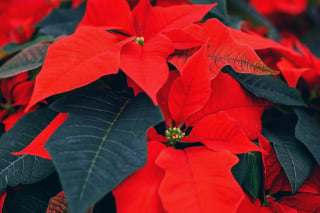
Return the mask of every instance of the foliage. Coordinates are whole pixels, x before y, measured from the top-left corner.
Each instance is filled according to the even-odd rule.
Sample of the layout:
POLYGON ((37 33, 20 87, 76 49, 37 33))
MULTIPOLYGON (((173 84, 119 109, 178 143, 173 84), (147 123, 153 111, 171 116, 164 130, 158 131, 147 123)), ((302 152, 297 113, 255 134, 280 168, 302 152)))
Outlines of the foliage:
POLYGON ((85 0, 29 1, 21 2, 10 0, 8 4, 0 4, 0 15, 4 27, 0 31, 0 119, 1 123, 0 152, 0 212, 46 212, 95 213, 106 212, 152 212, 156 213, 205 212, 261 213, 266 212, 291 213, 310 213, 320 210, 320 67, 320 59, 310 51, 317 53, 319 49, 306 46, 299 41, 320 42, 312 33, 319 31, 318 14, 313 12, 320 9, 316 1, 272 1, 252 0, 246 1, 224 0, 151 0, 85 0))

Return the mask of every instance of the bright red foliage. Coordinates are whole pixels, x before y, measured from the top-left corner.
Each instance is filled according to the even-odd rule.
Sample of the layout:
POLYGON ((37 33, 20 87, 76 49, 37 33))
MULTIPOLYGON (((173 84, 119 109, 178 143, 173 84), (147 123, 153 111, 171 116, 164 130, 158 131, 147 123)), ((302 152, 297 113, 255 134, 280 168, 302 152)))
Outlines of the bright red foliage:
POLYGON ((30 107, 39 101, 52 95, 72 90, 90 83, 102 76, 118 72, 119 67, 144 91, 150 96, 152 100, 156 103, 156 94, 166 81, 169 74, 167 63, 167 58, 174 50, 173 42, 167 37, 163 33, 182 28, 201 19, 215 4, 207 5, 181 5, 162 8, 163 7, 152 7, 149 1, 143 0, 131 11, 128 4, 125 0, 101 2, 99 1, 88 1, 86 13, 75 34, 56 42, 50 47, 43 67, 40 73, 37 77, 34 93, 29 105, 30 107), (103 31, 102 29, 119 31, 129 35, 126 37, 122 35, 103 31), (66 56, 71 54, 76 57, 66 61, 66 56), (48 82, 55 82, 54 86, 49 86, 48 82), (123 40, 119 42, 116 38, 123 40))
MULTIPOLYGON (((306 83, 310 93, 320 96, 320 60, 294 37, 289 35, 279 43, 261 36, 257 32, 267 33, 264 28, 253 32, 248 29, 243 32, 227 27, 217 19, 209 19, 203 23, 198 22, 217 4, 201 5, 193 5, 187 0, 166 1, 132 0, 88 0, 84 17, 73 34, 59 39, 50 46, 41 70, 34 83, 26 72, 14 77, 1 80, 1 92, 3 97, 0 114, 1 121, 7 130, 24 114, 37 108, 37 103, 49 97, 71 91, 90 84, 107 75, 107 80, 119 78, 118 71, 124 72, 123 88, 132 87, 135 95, 144 91, 162 111, 164 119, 162 123, 150 128, 147 134, 147 161, 145 166, 129 176, 112 190, 115 200, 117 212, 123 213, 136 212, 175 213, 179 212, 266 213, 303 213, 320 212, 320 167, 316 165, 313 171, 295 195, 290 194, 292 190, 289 182, 273 148, 269 141, 261 135, 262 126, 261 115, 271 104, 250 94, 231 76, 221 71, 227 65, 232 67, 236 72, 263 75, 278 74, 292 87, 299 87, 302 79, 306 83), (263 172, 263 183, 256 199, 251 198, 241 187, 234 177, 231 170, 239 161, 236 155, 250 152, 261 152, 263 172), (259 146, 252 141, 258 139, 259 146)), ((29 0, 10 12, 18 16, 13 18, 1 14, 7 7, 0 2, 0 19, 3 15, 6 38, 0 37, 0 46, 9 41, 23 42, 28 39, 33 31, 28 27, 53 8, 58 6, 61 0, 34 3, 41 12, 31 19, 26 18, 29 13, 28 6, 33 1, 29 0), (21 6, 25 6, 27 11, 22 11, 21 6), (20 31, 15 32, 17 25, 20 31)), ((51 160, 50 154, 43 148, 46 142, 65 121, 68 115, 60 113, 50 123, 25 149, 11 154, 18 155, 30 154, 51 160)), ((249 1, 263 14, 285 13, 290 15, 303 13, 306 5, 306 0, 297 0, 293 2, 282 0, 266 2, 255 0, 249 1)), ((63 211, 68 208, 62 191, 53 199, 48 212, 53 212, 56 207, 63 211)), ((87 181, 89 186, 94 177, 91 173, 100 157, 99 153, 102 149, 110 130, 104 136, 88 172, 87 181)), ((110 127, 120 128, 115 125, 121 110, 110 127)), ((0 208, 7 194, 3 193, 0 200, 0 208)), ((114 86, 106 85, 107 91, 114 86)), ((81 1, 73 1, 74 5, 79 4, 81 1)), ((105 86, 105 77, 100 82, 105 86)))
POLYGON ((270 15, 276 13, 284 13, 292 15, 297 15, 305 11, 307 7, 307 0, 273 0, 269 1, 259 0, 250 0, 250 4, 259 12, 264 15, 270 15))
POLYGON ((207 116, 202 119, 197 123, 191 131, 188 140, 193 141, 200 141, 206 146, 214 150, 219 151, 227 150, 228 151, 235 154, 244 153, 252 151, 263 151, 253 143, 248 138, 244 132, 234 119, 233 119, 225 112, 221 111, 207 116))
POLYGON ((48 159, 52 159, 48 152, 44 148, 44 144, 60 125, 66 120, 67 116, 67 114, 65 114, 59 113, 42 132, 25 148, 22 150, 18 152, 13 153, 11 154, 18 155, 22 155, 26 154, 33 155, 48 159))
POLYGON ((66 37, 56 42, 50 46, 41 72, 37 75, 35 85, 34 92, 28 106, 28 109, 38 102, 52 95, 72 90, 85 85, 107 74, 113 74, 118 72, 120 60, 120 50, 121 46, 114 35, 106 33, 102 29, 91 27, 82 27, 75 32, 72 36, 66 37), (74 57, 70 57, 70 53, 74 55, 74 57), (106 64, 106 60, 109 62, 106 64))
MULTIPOLYGON (((26 73, 22 73, 10 78, 6 78, 1 80, 1 92, 3 96, 4 100, 0 105, 1 106, 0 119, 3 124, 5 124, 5 131, 9 130, 19 118, 26 114, 25 108, 27 104, 28 104, 32 94, 34 85, 34 80, 29 80, 29 75, 26 73)), ((37 105, 29 110, 30 111, 36 110, 37 105)))
POLYGON ((201 109, 209 99, 211 91, 209 73, 209 66, 207 58, 207 48, 205 45, 189 59, 183 68, 181 73, 181 77, 178 78, 172 83, 168 99, 169 103, 169 107, 173 120, 177 122, 176 126, 178 126, 186 120, 193 114, 201 109))
POLYGON ((195 212, 235 212, 244 196, 241 188, 235 180, 231 172, 231 167, 237 163, 238 159, 233 155, 227 152, 215 152, 203 147, 192 147, 184 150, 176 150, 172 148, 168 148, 161 152, 155 163, 165 171, 164 178, 160 185, 159 193, 164 207, 168 212, 184 212, 188 213, 195 212))
POLYGON ((53 0, 55 1, 47 0, 36 0, 38 1, 30 0, 22 0, 24 1, 16 0, 4 0, 0 2, 0 18, 1 22, 0 33, 0 50, 2 46, 10 42, 23 43, 30 39, 35 29, 33 25, 38 22, 54 8, 59 7, 59 3, 63 0, 53 0))
POLYGON ((142 213, 146 213, 150 212, 159 213, 165 212, 162 206, 158 191, 159 190, 159 186, 164 176, 164 171, 155 164, 155 162, 162 150, 166 149, 165 145, 156 141, 149 141, 148 144, 148 159, 146 165, 141 169, 137 172, 133 174, 125 180, 113 190, 113 194, 115 197, 116 204, 118 213, 129 213, 133 212, 142 213))
POLYGON ((208 101, 199 112, 196 113, 187 120, 186 123, 187 125, 192 126, 196 124, 200 119, 211 114, 220 112, 224 112, 234 120, 243 130, 250 139, 254 140, 259 136, 261 129, 261 116, 265 105, 263 101, 255 98, 250 95, 242 88, 238 82, 233 79, 228 75, 223 73, 219 73, 217 77, 211 81, 211 93, 210 97, 208 101))
MULTIPOLYGON (((229 31, 230 30, 217 19, 209 19, 204 23, 202 28, 196 30, 201 31, 196 34, 201 34, 197 37, 199 37, 206 41, 208 46, 208 56, 210 72, 210 79, 214 79, 220 71, 224 66, 229 65, 236 71, 240 73, 250 73, 262 75, 270 74, 274 74, 278 72, 272 70, 263 63, 259 57, 252 48, 247 45, 243 45, 241 42, 237 42, 229 31)), ((179 70, 181 70, 190 54, 190 51, 179 51, 170 58, 170 63, 174 64, 179 70)), ((194 32, 195 28, 191 29, 190 28, 185 31, 194 32)))

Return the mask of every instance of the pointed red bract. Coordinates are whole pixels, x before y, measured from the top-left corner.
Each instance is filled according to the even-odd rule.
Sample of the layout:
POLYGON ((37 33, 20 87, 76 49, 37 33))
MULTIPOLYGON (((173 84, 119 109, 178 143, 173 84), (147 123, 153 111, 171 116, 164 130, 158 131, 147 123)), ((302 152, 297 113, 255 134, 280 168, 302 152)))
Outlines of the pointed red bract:
POLYGON ((148 144, 148 157, 146 165, 142 168, 130 176, 126 179, 112 191, 115 198, 116 203, 117 213, 147 213, 151 212, 154 213, 164 213, 164 212, 158 192, 160 183, 163 179, 164 173, 162 169, 155 165, 155 161, 161 151, 167 147, 165 145, 159 142, 155 141, 149 141, 148 144))
POLYGON ((166 7, 154 7, 151 13, 146 26, 145 33, 147 35, 154 33, 163 33, 172 30, 176 29, 180 29, 188 25, 196 22, 201 20, 211 9, 217 5, 217 2, 212 4, 204 5, 181 5, 166 7))
MULTIPOLYGON (((268 67, 262 62, 262 61, 252 48, 247 45, 242 44, 235 41, 232 37, 228 31, 228 28, 216 19, 209 19, 204 25, 204 29, 208 34, 209 39, 208 56, 211 60, 210 66, 212 70, 222 70, 220 69, 229 64, 236 72, 243 73, 261 74, 264 75, 277 73, 268 67)), ((213 71, 213 77, 215 74, 213 71)))
POLYGON ((134 42, 130 42, 123 47, 121 53, 121 61, 120 68, 142 89, 147 93, 154 103, 157 103, 156 95, 159 90, 165 83, 168 77, 169 73, 169 69, 167 65, 167 57, 174 51, 171 41, 163 35, 159 34, 145 41, 144 46, 134 42))
POLYGON ((88 0, 87 2, 86 11, 84 16, 82 20, 78 26, 86 26, 86 25, 102 27, 102 26, 106 29, 117 29, 126 33, 134 34, 133 19, 130 8, 126 0, 88 0))
POLYGON ((177 70, 172 70, 171 72, 170 70, 169 76, 167 81, 164 85, 159 91, 157 95, 157 98, 159 106, 160 107, 166 123, 167 127, 172 127, 173 120, 169 108, 168 100, 170 89, 172 84, 179 76, 179 71, 177 70))
POLYGON ((270 198, 267 198, 269 207, 271 209, 275 212, 278 213, 298 213, 298 211, 297 210, 286 205, 284 205, 276 201, 274 201, 272 197, 268 197, 270 198))
POLYGON ((108 33, 101 29, 92 27, 82 27, 72 35, 57 41, 50 46, 45 60, 42 69, 36 78, 34 92, 28 107, 29 108, 38 102, 53 95, 69 91, 86 85, 105 75, 118 73, 120 61, 120 53, 121 45, 117 41, 116 37, 109 33, 108 33))
POLYGON ((193 147, 182 150, 176 150, 171 147, 163 150, 156 161, 156 164, 162 168, 165 172, 165 176, 160 186, 159 192, 165 211, 174 213, 179 212, 189 213, 199 212, 203 213, 222 212, 226 212, 230 213, 235 212, 244 196, 241 188, 231 173, 231 169, 238 161, 236 156, 227 152, 215 152, 203 147, 193 147))
POLYGON ((144 36, 145 38, 149 38, 147 37, 150 36, 145 33, 146 26, 148 23, 149 18, 150 20, 150 15, 153 8, 151 5, 149 0, 140 0, 135 8, 132 10, 132 14, 134 18, 134 26, 136 31, 136 35, 139 36, 144 36))
POLYGON ((263 207, 259 199, 254 199, 250 197, 248 196, 250 195, 245 195, 245 196, 240 205, 237 211, 237 213, 274 213, 272 210, 267 207, 263 207))
POLYGON ((4 212, 3 211, 3 207, 4 205, 5 199, 7 195, 6 191, 2 192, 0 194, 0 213, 4 212))
POLYGON ((238 154, 253 151, 262 151, 262 149, 260 148, 251 141, 250 141, 246 135, 237 123, 225 112, 219 112, 214 114, 206 116, 197 123, 191 131, 189 135, 189 139, 196 142, 200 142, 211 149, 218 151, 228 151, 232 153, 238 154))
POLYGON ((172 30, 164 34, 171 40, 173 44, 175 49, 187 49, 203 45, 205 42, 198 38, 197 38, 193 35, 192 34, 185 31, 184 30, 176 29, 177 30, 172 30))
MULTIPOLYGON (((27 81, 29 77, 28 73, 24 72, 10 78, 5 78, 1 79, 1 92, 2 96, 6 99, 7 103, 11 104, 11 105, 21 101, 21 97, 23 99, 27 98, 30 99, 32 93, 25 93, 25 91, 15 91, 20 84, 24 84, 29 81, 27 81)), ((26 105, 28 102, 21 104, 15 104, 18 105, 26 105)), ((30 92, 28 88, 27 90, 30 92)))
MULTIPOLYGON (((235 41, 230 34, 226 26, 216 19, 209 19, 204 23, 203 28, 203 34, 207 36, 208 42, 208 54, 210 71, 211 75, 210 79, 214 79, 220 71, 224 66, 229 65, 237 72, 242 73, 250 73, 262 75, 271 74, 277 73, 264 64, 263 62, 251 47, 235 41)), ((170 58, 170 62, 174 64, 180 71, 184 65, 186 60, 190 55, 190 54, 195 52, 192 50, 187 50, 184 52, 179 52, 170 58)))
POLYGON ((153 141, 166 142, 167 140, 168 139, 164 136, 159 134, 158 133, 154 127, 150 128, 147 132, 147 141, 153 141))
POLYGON ((306 10, 307 6, 307 0, 273 0, 269 1, 259 0, 250 0, 250 4, 260 13, 265 16, 270 15, 277 13, 294 15, 298 15, 306 10))
POLYGON ((216 78, 212 80, 211 87, 211 95, 206 105, 201 110, 190 117, 186 122, 186 126, 194 126, 199 120, 208 115, 224 111, 237 122, 246 134, 251 140, 257 139, 260 134, 261 130, 261 117, 263 110, 264 104, 261 100, 257 99, 244 90, 237 81, 233 79, 227 74, 220 72, 216 78))
POLYGON ((33 80, 31 81, 25 81, 18 84, 17 84, 11 92, 12 94, 12 106, 21 106, 26 105, 28 104, 32 94, 34 86, 34 82, 33 80))
POLYGON ((22 155, 26 154, 33 155, 48 159, 52 159, 48 152, 44 149, 44 145, 46 142, 55 131, 66 119, 68 114, 67 114, 59 113, 42 132, 25 148, 21 151, 12 153, 12 154, 17 155, 22 155))
POLYGON ((181 123, 187 119, 188 117, 201 109, 209 99, 211 90, 211 83, 209 77, 209 67, 207 57, 206 44, 200 50, 191 57, 189 59, 183 69, 180 77, 175 80, 172 85, 170 90, 168 99, 169 103, 169 107, 172 117, 176 123, 181 123))
POLYGON ((280 199, 279 202, 280 204, 288 206, 297 210, 298 213, 320 213, 320 196, 319 194, 303 193, 298 193, 298 194, 291 196, 287 196, 280 199))
POLYGON ((287 60, 283 58, 277 64, 282 74, 289 86, 294 87, 296 87, 297 84, 299 79, 303 74, 303 73, 308 71, 311 69, 309 68, 297 68, 287 60))
POLYGON ((272 40, 258 35, 245 33, 235 29, 231 28, 228 27, 227 29, 234 40, 238 43, 242 44, 247 45, 256 50, 271 49, 276 51, 284 56, 288 59, 292 60, 293 61, 297 60, 301 60, 301 54, 283 45, 272 40))
POLYGON ((135 96, 144 91, 132 80, 128 77, 127 78, 127 83, 128 87, 132 88, 135 96))

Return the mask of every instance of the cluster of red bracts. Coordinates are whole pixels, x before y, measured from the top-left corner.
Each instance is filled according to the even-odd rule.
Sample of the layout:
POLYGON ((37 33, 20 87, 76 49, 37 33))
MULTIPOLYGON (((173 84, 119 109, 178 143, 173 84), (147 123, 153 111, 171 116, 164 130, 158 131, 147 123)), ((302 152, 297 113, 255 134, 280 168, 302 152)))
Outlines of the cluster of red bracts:
MULTIPOLYGON (((290 192, 291 188, 272 146, 261 134, 261 114, 272 105, 266 101, 255 97, 242 88, 239 83, 220 69, 229 64, 236 72, 259 74, 275 74, 275 69, 291 87, 296 87, 299 79, 304 79, 310 91, 314 91, 316 97, 320 97, 320 59, 316 57, 292 35, 283 38, 279 44, 254 33, 243 32, 229 28, 216 19, 211 19, 202 24, 198 23, 215 4, 207 5, 194 5, 186 1, 156 1, 162 7, 152 6, 148 0, 134 1, 88 0, 86 14, 74 34, 61 39, 51 45, 41 71, 33 81, 26 72, 11 78, 1 80, 1 105, 0 118, 7 131, 24 113, 37 109, 38 103, 51 96, 76 89, 92 83, 103 76, 118 73, 120 68, 126 75, 128 85, 134 89, 135 93, 145 92, 162 111, 167 132, 159 133, 152 127, 148 132, 148 159, 145 166, 130 176, 112 191, 119 213, 132 212, 209 212, 260 213, 267 212, 290 213, 308 213, 320 211, 320 183, 319 176, 320 168, 316 166, 312 174, 299 189, 297 194, 285 196, 278 200, 273 195, 280 191, 290 192), (232 175, 231 168, 239 162, 236 154, 246 153, 252 151, 261 152, 264 166, 264 184, 265 200, 253 199, 244 191, 232 175), (258 69, 249 67, 245 70, 236 60, 213 59, 231 49, 229 58, 235 58, 244 51, 248 65, 259 65, 258 69), (189 143, 200 142, 204 145, 180 149, 174 147, 177 142, 189 143), (178 51, 192 50, 192 56, 181 56, 178 51), (76 49, 77 54, 74 58, 68 57, 67 52, 76 49), (173 64, 176 69, 169 70, 168 63, 173 64), (259 141, 259 146, 253 143, 253 139, 259 141), (65 79, 57 79, 63 75, 65 79)), ((60 113, 27 148, 16 154, 31 154, 50 159, 50 156, 43 146, 52 133, 63 123, 67 115, 60 113)), ((22 30, 23 24, 6 28, 6 38, 0 37, 0 46, 10 41, 23 42, 31 36, 16 39, 17 29, 22 30)), ((261 13, 272 13, 275 9, 283 11, 283 5, 270 3, 274 8, 259 7, 260 1, 250 1, 261 13)), ((302 13, 305 2, 298 8, 289 8, 289 14, 302 13)), ((54 6, 45 5, 41 18, 54 6)), ((34 16, 35 20, 24 20, 29 26, 40 19, 34 16)), ((23 32, 30 34, 24 27, 23 32)), ((0 15, 8 16, 0 11, 0 15)))

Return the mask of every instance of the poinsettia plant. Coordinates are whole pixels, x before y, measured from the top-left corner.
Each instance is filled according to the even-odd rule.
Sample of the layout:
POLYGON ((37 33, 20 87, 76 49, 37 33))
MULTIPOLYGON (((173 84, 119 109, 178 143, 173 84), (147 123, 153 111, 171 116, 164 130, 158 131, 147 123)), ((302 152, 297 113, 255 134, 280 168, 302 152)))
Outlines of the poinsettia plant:
POLYGON ((319 211, 320 205, 320 63, 315 47, 310 48, 303 43, 320 27, 313 21, 319 16, 311 11, 318 9, 318 4, 305 1, 276 1, 271 4, 265 1, 205 0, 151 1, 147 0, 27 1, 23 4, 15 0, 8 0, 8 3, 0 4, 0 15, 4 17, 4 30, 0 30, 0 75, 1 81, 0 116, 2 127, 0 142, 0 206, 3 212, 69 212, 73 213, 132 212, 178 213, 183 212, 248 212, 309 213, 319 211), (291 23, 309 20, 308 24, 293 28, 287 25, 291 16, 291 23))

